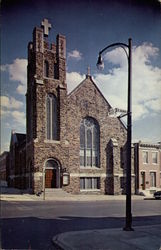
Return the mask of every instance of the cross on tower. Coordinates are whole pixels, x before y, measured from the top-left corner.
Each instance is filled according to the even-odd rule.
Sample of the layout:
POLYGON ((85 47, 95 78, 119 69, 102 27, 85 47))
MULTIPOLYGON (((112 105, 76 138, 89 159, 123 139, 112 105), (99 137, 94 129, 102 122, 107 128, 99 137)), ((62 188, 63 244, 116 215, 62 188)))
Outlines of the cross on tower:
POLYGON ((44 19, 41 23, 42 28, 43 26, 44 32, 44 36, 46 36, 46 38, 49 34, 49 30, 51 27, 51 25, 48 21, 48 19, 44 19))

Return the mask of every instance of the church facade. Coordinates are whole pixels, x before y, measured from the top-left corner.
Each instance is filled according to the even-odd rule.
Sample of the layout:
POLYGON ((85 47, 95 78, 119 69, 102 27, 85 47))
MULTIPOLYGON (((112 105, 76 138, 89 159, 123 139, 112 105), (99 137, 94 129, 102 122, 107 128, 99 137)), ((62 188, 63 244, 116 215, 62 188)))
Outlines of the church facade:
MULTIPOLYGON (((41 27, 35 27, 33 31, 33 40, 28 45, 28 75, 26 99, 27 130, 26 139, 26 167, 29 177, 27 182, 28 188, 32 189, 34 193, 41 192, 48 188, 61 188, 68 192, 75 193, 85 193, 120 194, 125 193, 126 171, 126 141, 127 131, 120 119, 116 117, 110 117, 109 112, 111 107, 98 88, 88 72, 85 79, 70 93, 67 93, 66 74, 66 38, 62 35, 58 34, 56 38, 56 43, 49 44, 47 40, 49 30, 51 26, 45 18, 41 27)), ((132 192, 135 193, 135 177, 134 164, 132 164, 132 192)))

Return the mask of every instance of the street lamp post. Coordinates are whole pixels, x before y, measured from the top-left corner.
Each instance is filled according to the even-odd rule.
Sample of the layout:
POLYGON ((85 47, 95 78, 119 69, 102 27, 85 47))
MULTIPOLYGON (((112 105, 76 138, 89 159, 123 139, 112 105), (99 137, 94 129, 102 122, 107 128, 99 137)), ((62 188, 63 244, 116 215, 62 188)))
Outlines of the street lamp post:
POLYGON ((132 91, 131 87, 132 79, 131 75, 132 71, 131 72, 132 62, 132 39, 130 38, 129 37, 128 44, 120 43, 115 43, 108 46, 99 52, 99 58, 98 56, 97 66, 98 68, 102 68, 104 67, 102 57, 102 53, 106 51, 108 49, 112 47, 119 47, 123 48, 126 54, 128 61, 128 94, 127 113, 127 139, 126 150, 127 154, 126 161, 127 161, 126 168, 126 223, 124 228, 122 228, 126 231, 133 231, 132 224, 131 202, 131 139, 132 117, 131 103, 132 97, 132 91), (128 54, 127 52, 125 48, 128 48, 128 54))

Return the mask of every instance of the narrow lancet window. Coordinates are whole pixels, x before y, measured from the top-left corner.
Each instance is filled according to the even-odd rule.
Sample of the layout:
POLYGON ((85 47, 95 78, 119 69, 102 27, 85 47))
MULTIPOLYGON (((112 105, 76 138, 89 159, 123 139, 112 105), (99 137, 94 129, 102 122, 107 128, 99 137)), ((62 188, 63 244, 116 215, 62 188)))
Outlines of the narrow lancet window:
POLYGON ((49 64, 47 60, 45 60, 44 63, 44 75, 45 77, 49 77, 49 64))
POLYGON ((58 105, 56 96, 52 94, 48 94, 46 102, 47 112, 47 139, 52 140, 58 140, 58 107, 57 107, 58 105))

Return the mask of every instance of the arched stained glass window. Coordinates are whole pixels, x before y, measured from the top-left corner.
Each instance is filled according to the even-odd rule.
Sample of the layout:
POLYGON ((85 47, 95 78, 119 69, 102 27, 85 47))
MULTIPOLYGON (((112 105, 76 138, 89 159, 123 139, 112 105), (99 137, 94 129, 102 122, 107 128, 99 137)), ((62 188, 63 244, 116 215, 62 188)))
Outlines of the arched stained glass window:
POLYGON ((48 94, 46 102, 47 110, 47 115, 46 113, 47 119, 47 139, 52 140, 58 140, 58 114, 57 105, 58 105, 56 96, 52 94, 48 94))
POLYGON ((99 167, 99 158, 100 140, 100 135, 99 126, 96 120, 90 117, 86 117, 88 118, 83 119, 80 126, 80 166, 85 167, 99 167))
POLYGON ((49 64, 47 60, 45 60, 44 63, 44 75, 45 77, 49 77, 49 64))

